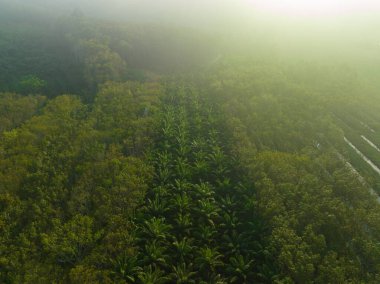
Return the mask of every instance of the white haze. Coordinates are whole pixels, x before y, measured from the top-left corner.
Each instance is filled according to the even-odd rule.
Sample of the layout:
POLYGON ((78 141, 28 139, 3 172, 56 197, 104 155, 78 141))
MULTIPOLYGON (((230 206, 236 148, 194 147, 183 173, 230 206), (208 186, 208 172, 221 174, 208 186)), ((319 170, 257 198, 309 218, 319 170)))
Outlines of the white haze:
POLYGON ((0 2, 20 3, 29 8, 34 8, 59 14, 67 14, 80 10, 84 15, 108 20, 191 27, 212 33, 224 35, 226 41, 230 41, 237 46, 258 43, 270 46, 270 49, 279 55, 309 59, 340 60, 344 62, 373 62, 377 65, 380 61, 380 0, 368 0, 78 0, 0 0, 0 2))

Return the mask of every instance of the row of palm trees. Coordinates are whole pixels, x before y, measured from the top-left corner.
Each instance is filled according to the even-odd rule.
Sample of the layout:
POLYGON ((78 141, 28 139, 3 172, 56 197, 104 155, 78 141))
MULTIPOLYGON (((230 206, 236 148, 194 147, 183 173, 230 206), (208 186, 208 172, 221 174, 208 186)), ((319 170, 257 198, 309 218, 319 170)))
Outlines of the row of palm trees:
POLYGON ((223 146, 229 144, 222 140, 220 133, 220 118, 213 110, 213 104, 200 96, 194 89, 180 87, 168 89, 161 115, 160 126, 156 139, 156 147, 153 151, 151 161, 155 168, 155 179, 146 196, 146 200, 133 219, 135 253, 122 255, 119 259, 114 260, 114 270, 116 275, 129 283, 250 283, 258 277, 255 269, 260 253, 258 233, 261 228, 255 217, 253 188, 245 185, 241 176, 236 175, 234 161, 223 146))

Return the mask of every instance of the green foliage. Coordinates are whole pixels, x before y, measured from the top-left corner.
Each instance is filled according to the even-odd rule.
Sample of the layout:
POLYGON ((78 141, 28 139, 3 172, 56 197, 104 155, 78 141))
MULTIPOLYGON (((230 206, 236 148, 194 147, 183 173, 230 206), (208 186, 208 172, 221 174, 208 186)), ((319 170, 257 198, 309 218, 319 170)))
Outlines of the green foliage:
POLYGON ((16 94, 8 93, 0 93, 0 133, 6 130, 10 130, 21 125, 24 122, 32 117, 43 105, 46 99, 45 97, 39 96, 21 96, 16 94))
MULTIPOLYGON (((26 283, 44 279, 48 282, 69 279, 75 283, 98 281, 111 282, 112 270, 93 270, 100 265, 108 267, 110 258, 117 258, 128 246, 126 244, 128 219, 144 197, 148 182, 151 178, 151 167, 144 161, 142 145, 139 153, 132 156, 123 154, 123 143, 130 145, 130 140, 135 139, 127 132, 113 138, 111 142, 105 141, 103 132, 93 121, 95 110, 91 111, 77 97, 66 95, 51 100, 42 108, 41 113, 28 120, 20 127, 3 133, 1 140, 0 166, 1 192, 6 195, 1 209, 2 215, 0 223, 4 232, 0 240, 2 248, 8 247, 2 254, 5 269, 3 278, 26 283), (12 209, 11 203, 19 205, 12 209), (27 256, 28 262, 23 261, 27 256)), ((135 131, 140 115, 138 108, 130 108, 130 131, 135 131)), ((119 268, 118 278, 126 278, 119 268)), ((31 97, 27 97, 21 102, 30 103, 31 97)), ((16 96, 14 108, 20 102, 16 96)), ((149 113, 143 118, 148 119, 149 113)), ((147 126, 147 133, 151 133, 147 126)))
POLYGON ((76 215, 74 218, 63 225, 56 219, 52 220, 53 228, 49 235, 45 234, 41 234, 41 242, 46 255, 51 255, 53 261, 63 265, 74 264, 80 261, 91 248, 93 247, 103 233, 99 232, 94 233, 93 228, 93 221, 91 217, 76 215))
POLYGON ((45 87, 47 86, 47 82, 41 79, 34 75, 29 75, 24 77, 20 80, 19 85, 18 91, 23 94, 28 93, 39 93, 43 92, 45 87))
POLYGON ((166 72, 192 69, 209 56, 203 47, 193 47, 202 36, 161 28, 142 28, 98 22, 75 15, 61 19, 50 31, 41 26, 18 33, 0 31, 0 90, 17 90, 22 94, 0 93, 0 283, 379 283, 380 267, 380 211, 378 201, 370 193, 379 184, 379 177, 343 141, 345 135, 376 164, 380 164, 380 153, 362 138, 363 134, 379 146, 380 117, 377 97, 367 93, 361 98, 355 96, 362 86, 357 76, 349 70, 301 63, 284 64, 252 61, 246 58, 224 58, 200 72, 159 79, 166 72), (71 90, 76 95, 58 95, 71 90), (139 78, 139 82, 126 81, 132 77, 139 78), (44 93, 51 99, 35 94, 44 93))
POLYGON ((120 81, 125 78, 126 74, 126 64, 122 58, 118 54, 114 52, 107 46, 103 44, 99 43, 94 40, 88 40, 80 43, 80 51, 83 55, 84 79, 91 90, 96 90, 97 86, 104 83, 108 81, 120 81))

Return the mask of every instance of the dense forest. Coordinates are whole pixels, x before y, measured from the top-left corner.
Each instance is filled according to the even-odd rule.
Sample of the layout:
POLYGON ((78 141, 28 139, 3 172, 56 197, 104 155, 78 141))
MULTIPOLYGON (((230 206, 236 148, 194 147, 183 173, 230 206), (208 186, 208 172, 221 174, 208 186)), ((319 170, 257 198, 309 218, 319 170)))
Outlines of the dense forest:
POLYGON ((220 36, 188 27, 143 24, 94 19, 77 11, 61 17, 4 5, 0 12, 0 283, 326 283, 380 283, 380 120, 379 85, 373 66, 362 64, 357 70, 349 65, 265 56, 263 45, 258 44, 256 55, 245 52, 256 46, 250 41, 245 48, 224 40, 220 36))

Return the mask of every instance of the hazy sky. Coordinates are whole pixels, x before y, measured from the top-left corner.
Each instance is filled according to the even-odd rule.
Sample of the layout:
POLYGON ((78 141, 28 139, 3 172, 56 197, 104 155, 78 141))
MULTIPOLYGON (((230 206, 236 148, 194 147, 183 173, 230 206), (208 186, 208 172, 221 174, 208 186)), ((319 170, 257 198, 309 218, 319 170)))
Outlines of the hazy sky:
POLYGON ((380 8, 380 1, 376 0, 243 0, 253 6, 258 10, 271 13, 280 14, 289 17, 317 17, 321 18, 326 17, 333 17, 349 15, 360 13, 372 13, 380 8))
POLYGON ((350 57, 352 53, 367 55, 369 50, 380 53, 380 0, 0 0, 0 2, 22 3, 31 7, 38 7, 43 10, 56 11, 67 15, 76 9, 82 10, 85 15, 99 17, 114 20, 119 20, 190 26, 212 31, 224 32, 233 40, 234 36, 247 39, 252 35, 253 41, 266 40, 272 42, 276 49, 290 51, 297 54, 301 51, 314 52, 334 50, 331 56, 347 53, 346 58, 350 57))
POLYGON ((211 18, 218 17, 234 17, 242 15, 247 16, 251 13, 258 12, 271 13, 287 17, 332 17, 343 16, 361 13, 368 14, 380 11, 380 0, 89 0, 73 1, 45 0, 46 3, 53 2, 69 3, 70 6, 77 6, 81 7, 85 10, 102 8, 103 12, 108 14, 115 13, 119 14, 125 12, 132 11, 137 14, 144 15, 142 14, 153 15, 156 17, 174 16, 179 15, 186 18, 192 17, 195 21, 199 17, 204 17, 205 14, 211 18))
POLYGON ((40 7, 54 9, 58 11, 68 11, 76 9, 80 9, 86 14, 110 18, 136 21, 141 20, 146 21, 175 22, 184 23, 192 25, 217 25, 234 22, 247 21, 262 16, 274 22, 284 19, 301 20, 328 20, 346 17, 351 17, 380 16, 380 0, 0 0, 16 3, 23 3, 40 7))

